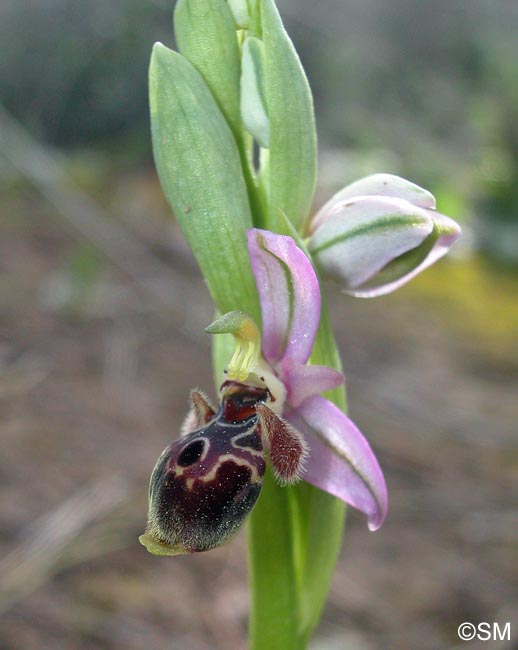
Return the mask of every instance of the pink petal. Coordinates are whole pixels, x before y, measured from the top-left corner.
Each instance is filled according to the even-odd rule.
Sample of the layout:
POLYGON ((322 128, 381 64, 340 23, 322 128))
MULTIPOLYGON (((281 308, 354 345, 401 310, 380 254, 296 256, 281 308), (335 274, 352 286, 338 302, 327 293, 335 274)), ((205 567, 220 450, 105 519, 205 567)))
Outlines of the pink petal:
POLYGON ((438 238, 433 247, 423 261, 412 270, 396 280, 388 283, 366 288, 345 289, 345 292, 353 296, 367 298, 385 295, 394 291, 405 284, 446 254, 460 236, 461 230, 457 223, 448 217, 434 211, 427 210, 440 231, 438 238))
POLYGON ((355 290, 373 277, 389 263, 403 254, 417 248, 433 231, 434 223, 430 211, 418 207, 402 199, 378 196, 358 197, 338 204, 333 212, 314 233, 309 241, 308 248, 325 277, 335 280, 344 289, 355 290))
POLYGON ((351 420, 331 402, 319 396, 309 397, 299 408, 288 411, 287 418, 305 437, 310 449, 306 472, 303 476, 304 480, 329 493, 358 509, 367 515, 369 528, 374 531, 381 526, 385 518, 387 510, 387 492, 384 478, 376 458, 365 438, 351 420))
POLYGON ((377 173, 365 177, 346 186, 332 197, 318 212, 313 219, 311 225, 311 232, 315 231, 336 208, 339 203, 360 196, 383 196, 403 199, 418 207, 435 209, 435 199, 431 193, 417 185, 405 179, 391 174, 377 173))
POLYGON ((318 280, 311 264, 306 256, 296 245, 292 238, 264 230, 252 229, 248 231, 248 242, 252 268, 255 278, 259 295, 263 325, 263 352, 268 362, 273 364, 289 356, 303 364, 310 356, 320 318, 321 300, 318 280))
POLYGON ((310 396, 335 388, 344 383, 344 375, 340 372, 326 366, 312 365, 303 365, 291 358, 285 358, 280 365, 281 374, 283 382, 287 389, 287 400, 290 406, 295 408, 301 405, 304 400, 310 396))

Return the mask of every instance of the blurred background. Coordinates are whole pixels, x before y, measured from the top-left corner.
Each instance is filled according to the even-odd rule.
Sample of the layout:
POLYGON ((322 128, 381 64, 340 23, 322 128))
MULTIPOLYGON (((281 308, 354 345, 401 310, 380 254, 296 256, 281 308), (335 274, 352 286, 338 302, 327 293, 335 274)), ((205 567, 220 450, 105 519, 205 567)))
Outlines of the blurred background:
MULTIPOLYGON (((245 535, 220 550, 175 560, 150 557, 136 541, 145 524, 147 481, 157 455, 176 434, 185 412, 190 387, 199 386, 214 395, 208 359, 209 339, 202 329, 213 317, 208 294, 157 183, 150 146, 146 77, 151 44, 158 39, 173 47, 170 3, 163 0, 26 0, 2 0, 0 7, 0 486, 0 647, 8 649, 200 650, 245 648, 247 609, 245 535)), ((392 171, 428 188, 436 195, 440 210, 462 222, 464 236, 450 256, 395 294, 372 301, 353 300, 331 292, 332 313, 346 369, 351 413, 373 445, 387 476, 391 511, 381 532, 369 533, 362 518, 350 511, 343 550, 323 619, 311 650, 441 649, 462 647, 456 631, 462 621, 512 623, 511 642, 471 642, 470 648, 518 648, 518 272, 518 6, 510 0, 391 0, 278 0, 279 8, 306 68, 314 92, 320 143, 318 205, 343 184, 371 172, 392 171)))

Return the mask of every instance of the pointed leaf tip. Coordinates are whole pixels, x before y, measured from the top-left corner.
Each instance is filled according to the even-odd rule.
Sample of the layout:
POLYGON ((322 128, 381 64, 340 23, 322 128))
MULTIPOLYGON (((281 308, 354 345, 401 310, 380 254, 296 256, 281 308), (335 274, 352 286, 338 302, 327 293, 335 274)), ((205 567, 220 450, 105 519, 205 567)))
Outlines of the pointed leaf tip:
POLYGON ((226 0, 177 0, 174 11, 174 31, 179 52, 189 60, 202 76, 236 137, 240 136, 241 124, 239 106, 240 55, 234 16, 226 0))

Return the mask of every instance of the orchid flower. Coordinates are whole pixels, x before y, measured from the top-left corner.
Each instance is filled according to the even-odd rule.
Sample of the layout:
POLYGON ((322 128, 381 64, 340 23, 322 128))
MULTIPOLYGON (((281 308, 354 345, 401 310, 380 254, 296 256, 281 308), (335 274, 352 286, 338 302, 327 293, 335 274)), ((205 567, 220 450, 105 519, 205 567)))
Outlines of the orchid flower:
MULTIPOLYGON (((339 498, 367 515, 369 528, 374 531, 382 525, 387 512, 387 490, 381 469, 367 441, 353 422, 338 407, 318 394, 343 384, 343 374, 329 367, 308 364, 320 319, 321 299, 318 278, 309 260, 291 237, 251 228, 248 232, 248 244, 253 272, 259 294, 263 327, 261 355, 248 348, 248 354, 243 354, 243 348, 238 348, 226 371, 231 378, 236 377, 246 381, 249 376, 261 376, 274 396, 274 411, 285 418, 291 427, 285 427, 283 435, 302 436, 309 448, 309 454, 299 474, 302 478, 313 485, 339 498)), ((227 315, 208 328, 208 332, 217 332, 242 330, 242 326, 221 328, 221 324, 229 321, 227 315)), ((279 419, 266 419, 266 413, 259 411, 259 421, 266 431, 279 425, 279 419)), ((286 477, 269 452, 275 474, 283 481, 286 477)), ((247 345, 254 345, 251 337, 247 337, 247 345)), ((275 441, 275 430, 267 436, 275 441)))
POLYGON ((227 542, 249 516, 250 613, 249 644, 250 650, 292 650, 305 648, 321 614, 340 550, 346 502, 364 513, 372 531, 382 526, 388 506, 384 476, 366 439, 346 415, 342 373, 327 366, 340 367, 339 355, 316 277, 333 279, 349 294, 366 297, 381 295, 397 288, 445 254, 461 232, 456 223, 436 212, 434 196, 412 183, 388 174, 372 175, 342 189, 308 222, 317 176, 317 139, 312 97, 305 73, 273 0, 179 0, 175 3, 174 24, 178 53, 157 42, 150 63, 150 107, 154 155, 163 191, 195 256, 220 317, 206 329, 211 333, 232 333, 237 343, 229 361, 228 336, 213 340, 213 364, 219 388, 218 405, 212 406, 203 392, 191 391, 191 407, 179 434, 161 454, 151 475, 146 532, 139 538, 152 554, 167 555, 205 551, 227 542), (332 388, 335 405, 320 394, 332 388), (298 481, 308 482, 286 488, 281 486, 298 481))
POLYGON ((311 221, 308 248, 322 276, 334 280, 347 293, 360 297, 373 297, 390 293, 404 284, 445 255, 460 235, 460 229, 455 221, 435 211, 435 199, 430 192, 404 179, 388 174, 374 174, 348 185, 332 197, 319 211, 311 221))
POLYGON ((318 394, 343 384, 344 374, 328 367, 308 364, 320 320, 321 298, 318 279, 309 259, 291 237, 251 228, 247 233, 250 260, 259 295, 263 328, 262 334, 250 315, 240 311, 228 312, 205 329, 209 334, 232 333, 237 341, 236 349, 228 364, 220 390, 220 408, 215 410, 201 391, 191 391, 191 409, 182 426, 181 437, 170 444, 159 457, 150 479, 148 526, 139 541, 153 554, 170 555, 207 550, 223 544, 237 531, 255 504, 260 492, 265 469, 265 452, 276 477, 281 484, 293 483, 301 478, 367 514, 369 529, 376 530, 383 524, 387 510, 387 490, 382 472, 369 444, 353 422, 338 407, 318 394))

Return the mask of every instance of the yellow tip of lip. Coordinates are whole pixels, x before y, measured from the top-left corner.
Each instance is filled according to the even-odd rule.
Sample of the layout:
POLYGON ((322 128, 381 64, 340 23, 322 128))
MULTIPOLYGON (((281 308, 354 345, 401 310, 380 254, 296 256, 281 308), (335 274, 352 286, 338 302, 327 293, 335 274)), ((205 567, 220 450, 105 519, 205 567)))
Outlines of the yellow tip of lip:
POLYGON ((181 545, 172 546, 160 541, 147 532, 138 537, 140 543, 152 554, 158 556, 174 556, 188 553, 188 551, 181 545))

